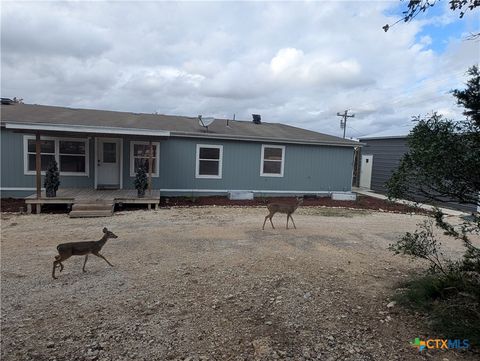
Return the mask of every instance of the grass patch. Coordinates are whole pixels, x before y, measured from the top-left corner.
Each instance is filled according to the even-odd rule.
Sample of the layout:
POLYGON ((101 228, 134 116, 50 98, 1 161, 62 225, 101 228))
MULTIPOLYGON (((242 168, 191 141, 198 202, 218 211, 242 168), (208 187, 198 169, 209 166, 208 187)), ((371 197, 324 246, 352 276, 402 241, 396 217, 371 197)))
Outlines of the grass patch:
POLYGON ((401 285, 402 289, 394 298, 400 304, 415 311, 425 314, 428 320, 428 324, 432 332, 432 336, 453 339, 466 339, 470 340, 471 345, 476 348, 480 347, 480 289, 473 284, 467 282, 458 274, 450 274, 447 276, 435 274, 429 274, 415 278, 401 285))

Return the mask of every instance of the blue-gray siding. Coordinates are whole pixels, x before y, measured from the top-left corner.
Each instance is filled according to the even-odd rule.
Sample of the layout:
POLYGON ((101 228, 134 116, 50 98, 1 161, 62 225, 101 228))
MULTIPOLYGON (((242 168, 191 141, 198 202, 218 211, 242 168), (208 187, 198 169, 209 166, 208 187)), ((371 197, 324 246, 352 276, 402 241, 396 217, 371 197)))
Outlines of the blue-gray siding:
MULTIPOLYGON (((216 190, 220 192, 226 190, 277 191, 312 192, 351 191, 353 161, 353 148, 349 147, 285 144, 285 160, 284 177, 260 177, 260 169, 262 144, 276 144, 239 141, 210 140, 198 138, 176 138, 160 139, 160 177, 153 177, 153 188, 173 191, 163 191, 163 194, 180 194, 172 190, 216 190), (222 179, 195 179, 196 144, 223 145, 223 160, 222 179)), ((33 192, 8 192, 4 190, 12 187, 35 188, 35 175, 24 175, 23 166, 23 134, 1 129, 2 163, 1 182, 2 196, 21 196, 33 192)), ((89 176, 61 176, 61 187, 94 187, 94 136, 89 139, 89 165, 90 171, 89 176)), ((143 139, 123 137, 123 188, 133 188, 133 179, 130 175, 130 141, 143 139)), ((191 194, 191 191, 181 193, 191 194)))

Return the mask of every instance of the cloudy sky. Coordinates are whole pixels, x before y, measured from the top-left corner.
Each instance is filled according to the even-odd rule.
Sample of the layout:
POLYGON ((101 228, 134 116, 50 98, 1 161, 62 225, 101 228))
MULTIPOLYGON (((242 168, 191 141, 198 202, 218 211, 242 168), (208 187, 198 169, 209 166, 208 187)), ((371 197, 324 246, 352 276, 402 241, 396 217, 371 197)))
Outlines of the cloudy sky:
POLYGON ((479 10, 467 14, 462 20, 448 9, 448 1, 442 1, 426 16, 419 16, 411 23, 400 23, 385 33, 381 26, 397 21, 406 2, 392 1, 338 1, 275 2, 203 2, 119 1, 47 2, 1 1, 1 97, 21 97, 27 103, 153 113, 226 117, 250 120, 252 112, 261 114, 264 121, 279 122, 335 135, 342 135, 336 113, 348 109, 356 115, 349 123, 347 135, 355 137, 381 132, 388 134, 407 133, 411 126, 411 116, 438 111, 450 117, 460 117, 460 112, 448 90, 464 87, 466 68, 479 62, 480 42, 464 40, 469 33, 479 31, 479 10))

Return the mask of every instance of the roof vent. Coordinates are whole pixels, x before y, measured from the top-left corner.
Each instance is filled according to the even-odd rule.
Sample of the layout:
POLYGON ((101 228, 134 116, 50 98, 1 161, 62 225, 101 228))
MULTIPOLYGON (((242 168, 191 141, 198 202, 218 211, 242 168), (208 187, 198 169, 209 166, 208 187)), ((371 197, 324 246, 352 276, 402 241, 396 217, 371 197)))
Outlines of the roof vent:
POLYGON ((257 114, 252 114, 253 119, 253 123, 257 124, 261 124, 261 115, 257 114))

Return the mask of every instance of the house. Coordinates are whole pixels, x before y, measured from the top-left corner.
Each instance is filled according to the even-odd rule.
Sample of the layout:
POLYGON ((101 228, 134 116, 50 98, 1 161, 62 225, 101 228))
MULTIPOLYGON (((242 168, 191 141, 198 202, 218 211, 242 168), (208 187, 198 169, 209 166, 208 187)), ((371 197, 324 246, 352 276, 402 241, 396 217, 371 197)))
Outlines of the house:
POLYGON ((25 197, 38 192, 41 184, 36 169, 36 146, 38 138, 41 144, 39 156, 41 169, 37 170, 43 174, 50 161, 54 159, 59 163, 61 189, 92 190, 110 189, 125 190, 132 189, 136 168, 141 164, 151 165, 151 188, 164 196, 223 195, 236 191, 247 191, 259 195, 325 194, 351 191, 354 147, 359 143, 283 124, 262 122, 258 115, 251 121, 216 119, 201 121, 197 117, 175 116, 71 108, 14 103, 1 105, 1 197, 25 197))
MULTIPOLYGON (((407 142, 407 135, 387 135, 384 133, 377 133, 379 134, 361 137, 360 142, 364 145, 361 149, 360 166, 358 186, 362 188, 369 189, 377 193, 383 194, 387 194, 386 183, 399 165, 401 159, 409 150, 407 142)), ((467 205, 445 200, 447 202, 441 205, 467 212, 474 212, 477 208, 472 205, 467 205)), ((420 202, 426 200, 420 196, 417 198, 420 202)))
POLYGON ((387 190, 385 185, 394 171, 399 166, 400 161, 404 154, 408 152, 407 135, 397 135, 393 136, 377 135, 359 138, 364 145, 361 150, 359 180, 358 185, 362 188, 370 189, 379 193, 385 194, 387 190))

